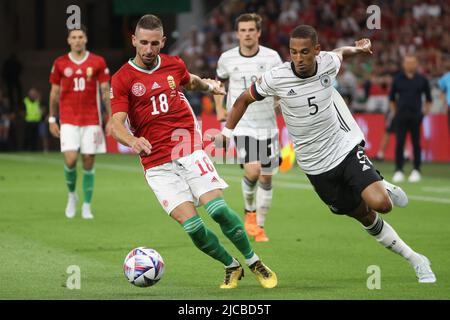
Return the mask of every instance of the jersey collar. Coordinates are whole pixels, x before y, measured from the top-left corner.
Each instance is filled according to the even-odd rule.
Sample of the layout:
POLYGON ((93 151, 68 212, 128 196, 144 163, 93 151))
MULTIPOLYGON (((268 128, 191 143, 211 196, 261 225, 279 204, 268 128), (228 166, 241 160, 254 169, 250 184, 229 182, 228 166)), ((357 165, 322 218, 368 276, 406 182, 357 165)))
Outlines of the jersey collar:
POLYGON ((242 52, 240 46, 238 50, 240 55, 241 56, 245 58, 251 58, 255 56, 259 53, 260 49, 259 45, 258 48, 258 50, 252 55, 244 55, 242 52))
POLYGON ((69 59, 74 63, 78 65, 80 65, 86 61, 88 59, 89 55, 89 51, 86 51, 85 55, 81 60, 77 60, 73 58, 70 52, 68 54, 69 59))
POLYGON ((134 62, 132 58, 130 58, 128 62, 131 66, 137 70, 145 73, 150 74, 157 70, 160 67, 161 63, 161 59, 159 54, 157 57, 157 62, 156 66, 151 69, 146 69, 139 66, 134 62))
POLYGON ((312 77, 316 75, 318 70, 318 65, 317 60, 315 66, 315 70, 314 74, 308 77, 304 77, 299 74, 296 72, 294 62, 291 62, 291 68, 294 74, 301 79, 307 79, 312 77))

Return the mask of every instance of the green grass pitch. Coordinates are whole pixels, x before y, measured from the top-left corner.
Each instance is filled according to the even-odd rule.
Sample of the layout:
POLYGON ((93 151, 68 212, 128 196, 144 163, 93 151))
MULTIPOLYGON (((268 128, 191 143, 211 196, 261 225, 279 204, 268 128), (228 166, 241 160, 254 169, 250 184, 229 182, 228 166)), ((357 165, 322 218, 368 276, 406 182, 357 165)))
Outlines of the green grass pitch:
MULTIPOLYGON (((222 265, 196 249, 180 226, 166 215, 146 183, 137 157, 129 155, 104 155, 97 158, 95 187, 92 208, 96 219, 89 221, 81 219, 79 211, 73 220, 66 219, 64 215, 67 193, 64 182, 62 155, 58 153, 44 154, 9 153, 0 155, 0 299, 245 299, 450 299, 450 164, 427 164, 423 166, 424 180, 418 184, 401 184, 410 197, 410 203, 407 209, 396 208, 384 217, 413 249, 429 257, 438 280, 436 284, 418 284, 413 269, 399 256, 383 248, 352 219, 332 214, 313 191, 304 174, 297 168, 274 177, 274 201, 266 222, 266 230, 271 240, 267 243, 254 243, 255 250, 278 275, 279 287, 269 290, 261 288, 248 268, 237 289, 228 291, 218 289, 224 274, 222 265), (159 250, 167 266, 163 278, 155 287, 139 288, 129 285, 123 274, 122 265, 125 255, 136 246, 147 246, 159 250), (72 291, 65 286, 68 278, 67 268, 72 265, 79 265, 81 273, 81 289, 72 291), (368 266, 379 266, 381 273, 381 289, 367 289, 368 266)), ((243 207, 240 187, 241 169, 235 165, 217 165, 218 172, 230 185, 225 194, 228 204, 241 214, 243 207)), ((240 255, 202 208, 200 213, 206 223, 218 236, 231 253, 244 262, 240 255)), ((392 177, 393 163, 378 163, 377 166, 388 179, 392 177)), ((81 170, 78 170, 77 190, 81 198, 81 170)))

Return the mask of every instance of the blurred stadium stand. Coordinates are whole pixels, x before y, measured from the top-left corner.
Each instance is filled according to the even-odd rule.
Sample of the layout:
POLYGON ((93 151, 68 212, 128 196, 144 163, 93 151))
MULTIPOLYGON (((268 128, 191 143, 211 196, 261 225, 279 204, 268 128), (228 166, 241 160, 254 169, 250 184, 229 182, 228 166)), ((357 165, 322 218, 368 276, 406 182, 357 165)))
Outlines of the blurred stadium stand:
MULTIPOLYGON (((116 71, 134 52, 130 40, 134 25, 142 14, 151 13, 159 15, 163 20, 168 41, 164 52, 181 55, 191 72, 207 77, 214 77, 217 60, 221 52, 237 45, 234 35, 234 19, 243 12, 257 12, 263 17, 262 44, 277 50, 285 61, 289 59, 288 42, 289 31, 298 24, 312 24, 318 31, 323 51, 346 45, 352 45, 355 40, 364 37, 372 39, 374 55, 368 59, 354 58, 343 67, 338 78, 337 88, 346 99, 353 112, 385 112, 387 108, 387 93, 393 76, 399 69, 402 56, 407 52, 414 52, 420 60, 420 69, 431 81, 434 100, 432 113, 443 113, 446 109, 442 103, 436 83, 438 78, 450 70, 450 2, 434 0, 418 1, 383 1, 319 0, 315 1, 299 0, 249 0, 243 1, 175 0, 170 2, 141 0, 122 1, 117 0, 0 0, 0 66, 4 75, 5 60, 15 53, 21 66, 20 82, 22 95, 31 87, 35 87, 43 93, 42 105, 47 105, 49 88, 48 77, 52 61, 58 56, 68 51, 66 40, 66 8, 73 3, 81 7, 82 21, 88 28, 88 49, 105 56, 112 73, 116 71), (370 30, 366 28, 367 7, 373 3, 381 7, 381 30, 370 30)), ((8 80, 2 76, 0 87, 12 112, 9 149, 17 149, 20 143, 23 120, 19 112, 21 99, 10 97, 8 80)), ((205 96, 192 96, 195 113, 214 113, 212 102, 205 96)), ((52 139, 52 149, 57 149, 57 143, 52 139)))

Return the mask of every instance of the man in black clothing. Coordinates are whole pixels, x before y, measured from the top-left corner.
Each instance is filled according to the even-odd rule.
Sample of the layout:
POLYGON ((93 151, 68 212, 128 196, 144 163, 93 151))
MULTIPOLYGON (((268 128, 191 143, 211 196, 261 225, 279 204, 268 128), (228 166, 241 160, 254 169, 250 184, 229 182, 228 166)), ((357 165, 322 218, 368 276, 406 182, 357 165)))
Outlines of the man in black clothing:
POLYGON ((421 180, 420 168, 421 162, 420 133, 420 128, 423 116, 429 113, 432 101, 429 82, 425 77, 417 72, 418 61, 416 57, 412 55, 408 55, 404 57, 403 66, 404 71, 399 73, 394 79, 392 85, 390 95, 391 110, 395 110, 397 123, 396 124, 396 171, 393 177, 393 182, 400 182, 404 180, 403 168, 404 160, 404 148, 406 135, 408 131, 410 132, 413 146, 414 156, 414 168, 408 179, 409 182, 417 182, 421 180), (425 94, 426 101, 422 109, 422 95, 425 94))

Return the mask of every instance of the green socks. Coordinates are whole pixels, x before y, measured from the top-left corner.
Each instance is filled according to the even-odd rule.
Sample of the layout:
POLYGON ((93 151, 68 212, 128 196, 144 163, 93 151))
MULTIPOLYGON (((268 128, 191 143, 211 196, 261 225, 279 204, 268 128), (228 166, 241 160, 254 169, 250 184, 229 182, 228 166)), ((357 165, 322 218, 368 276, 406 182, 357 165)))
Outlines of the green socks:
MULTIPOLYGON (((90 203, 92 199, 95 173, 95 169, 90 170, 83 170, 83 187, 84 203, 90 203)), ((71 169, 64 165, 64 173, 66 182, 69 192, 73 193, 76 189, 77 171, 76 167, 71 169)))
POLYGON ((230 265, 233 261, 232 257, 219 242, 217 236, 210 230, 205 226, 200 216, 196 215, 182 223, 182 227, 191 238, 194 244, 202 251, 213 258, 221 262, 226 266, 230 265))
POLYGON ((69 192, 75 192, 77 175, 76 167, 75 167, 71 169, 64 165, 64 173, 66 182, 69 192))
POLYGON ((219 197, 209 202, 204 206, 207 212, 220 226, 222 231, 230 240, 243 255, 247 259, 254 257, 254 253, 246 233, 244 229, 244 225, 239 217, 232 209, 228 207, 223 197, 219 197))
POLYGON ((83 170, 83 187, 84 203, 90 203, 92 198, 94 184, 95 170, 96 169, 92 169, 90 170, 83 170))

